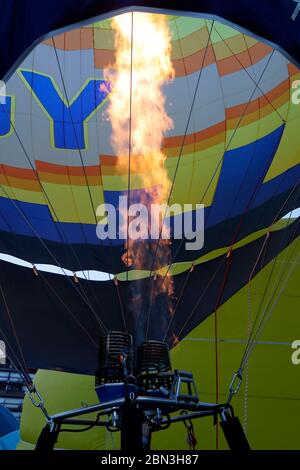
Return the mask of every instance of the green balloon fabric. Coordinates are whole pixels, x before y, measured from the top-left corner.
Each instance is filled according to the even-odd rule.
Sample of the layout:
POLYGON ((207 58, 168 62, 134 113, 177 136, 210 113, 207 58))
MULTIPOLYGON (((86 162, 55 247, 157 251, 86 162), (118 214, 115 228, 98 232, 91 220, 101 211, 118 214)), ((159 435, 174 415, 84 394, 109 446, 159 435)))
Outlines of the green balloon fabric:
MULTIPOLYGON (((49 414, 62 412, 67 410, 97 403, 98 399, 94 389, 94 377, 90 376, 52 371, 39 370, 35 377, 35 385, 45 400, 46 407, 49 414)), ((83 450, 93 450, 114 449, 118 444, 118 433, 109 433, 105 428, 95 427, 87 431, 78 433, 70 432, 72 433, 64 432, 60 434, 55 448, 58 449, 74 450, 78 449, 83 450)), ((18 445, 18 450, 34 450, 36 442, 42 429, 45 425, 45 419, 41 410, 33 406, 27 394, 24 400, 24 402, 21 420, 20 437, 20 441, 18 445)), ((96 414, 88 416, 86 419, 96 419, 96 414)), ((79 425, 75 427, 69 426, 70 429, 80 429, 79 425)))

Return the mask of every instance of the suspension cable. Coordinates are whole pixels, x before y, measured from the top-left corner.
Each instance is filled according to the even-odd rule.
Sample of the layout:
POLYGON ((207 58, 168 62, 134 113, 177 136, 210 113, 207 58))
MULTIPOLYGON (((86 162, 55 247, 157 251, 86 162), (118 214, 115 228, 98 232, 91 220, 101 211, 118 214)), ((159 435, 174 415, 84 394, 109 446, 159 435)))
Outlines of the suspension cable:
MULTIPOLYGON (((80 160, 84 174, 87 189, 92 209, 93 214, 95 219, 95 223, 97 223, 96 213, 87 176, 84 163, 82 153, 80 148, 76 131, 72 114, 70 111, 70 117, 77 146, 77 149, 79 154, 80 160)), ((52 42, 54 50, 63 87, 68 106, 70 109, 70 102, 69 100, 65 82, 62 71, 60 61, 58 55, 54 38, 52 35, 52 42)), ((118 297, 120 304, 120 308, 122 315, 123 327, 126 331, 126 320, 123 312, 124 312, 123 306, 121 305, 122 301, 120 293, 118 292, 118 297)), ((108 272, 109 277, 112 282, 112 279, 110 273, 108 272)), ((118 291, 119 289, 118 283, 115 283, 118 291)), ((111 239, 110 242, 111 245, 111 239)))
MULTIPOLYGON (((189 127, 192 116, 194 106, 203 71, 209 45, 211 40, 211 36, 213 28, 214 21, 213 19, 211 25, 205 50, 203 56, 202 63, 199 72, 195 89, 186 125, 181 145, 179 154, 176 165, 168 198, 167 205, 169 205, 180 163, 183 152, 186 137, 189 127)), ((161 224, 159 236, 156 246, 153 260, 149 275, 149 280, 151 277, 154 269, 159 246, 163 228, 164 222, 166 215, 167 207, 161 224)), ((147 316, 146 339, 147 340, 150 323, 151 314, 154 297, 154 277, 152 277, 150 301, 150 305, 147 316)), ((163 283, 166 277, 165 274, 163 283)))
MULTIPOLYGON (((274 218, 269 230, 266 235, 262 248, 259 253, 256 261, 251 272, 249 277, 248 284, 249 286, 255 272, 257 265, 265 247, 269 240, 270 235, 270 231, 286 204, 289 199, 300 181, 300 177, 299 179, 292 189, 290 193, 274 218)), ((272 276, 275 263, 274 263, 267 283, 266 288, 259 307, 249 338, 247 343, 246 348, 247 349, 252 337, 258 318, 259 314, 261 310, 266 293, 272 276)), ((291 218, 292 212, 289 217, 287 222, 286 227, 289 225, 291 218)), ((295 197, 297 197, 300 192, 300 188, 299 186, 295 197)), ((274 261, 277 262, 278 254, 274 261)))
MULTIPOLYGON (((277 289, 281 283, 281 282, 286 272, 282 273, 282 267, 277 277, 276 281, 280 275, 280 277, 275 288, 274 288, 269 301, 265 308, 256 330, 255 329, 258 319, 271 279, 273 275, 277 260, 278 261, 279 253, 275 258, 264 290, 257 314, 246 344, 245 350, 239 366, 238 370, 233 377, 230 388, 230 393, 227 401, 230 402, 232 398, 238 391, 241 385, 243 373, 244 369, 255 346, 255 343, 262 333, 267 323, 270 319, 272 313, 291 275, 296 263, 294 263, 283 284, 272 306, 271 303, 274 298, 277 289), (239 381, 237 387, 233 389, 232 385, 237 377, 239 381)), ((289 243, 291 248, 291 244, 298 235, 296 235, 300 220, 299 216, 296 222, 295 220, 295 229, 289 243)), ((290 248, 286 249, 288 254, 290 248)), ((299 240, 297 241, 296 249, 299 242, 299 240)), ((296 261, 298 261, 299 255, 296 261)))
MULTIPOLYGON (((248 360, 250 355, 254 348, 255 342, 260 336, 267 322, 270 318, 271 314, 275 307, 283 291, 296 264, 297 263, 292 263, 292 268, 282 284, 283 277, 285 276, 286 272, 282 272, 284 268, 284 262, 276 278, 277 283, 263 312, 262 317, 255 333, 243 356, 241 363, 243 369, 244 365, 248 360), (282 286, 276 298, 275 297, 277 289, 281 284, 282 286), (273 306, 271 304, 274 299, 273 306)), ((294 255, 298 248, 299 239, 295 247, 297 248, 291 253, 294 255)), ((296 223, 295 234, 299 225, 300 217, 296 223)), ((273 265, 275 267, 278 257, 277 256, 273 265)), ((270 278, 273 274, 275 269, 272 269, 270 278)), ((296 262, 297 262, 300 255, 296 258, 296 262)), ((291 236, 292 241, 295 240, 291 236)), ((288 258, 290 262, 291 256, 288 258)), ((287 266, 288 266, 289 262, 286 262, 287 266)), ((286 267, 285 271, 288 269, 286 267)))
MULTIPOLYGON (((70 111, 70 118, 72 125, 74 134, 76 141, 77 148, 80 159, 81 164, 83 171, 89 198, 91 205, 92 210, 94 217, 96 225, 97 223, 96 213, 87 176, 82 154, 79 144, 72 113, 70 111)), ((52 38, 52 42, 59 71, 63 87, 65 97, 69 108, 70 108, 70 103, 63 74, 55 42, 53 35, 52 38)), ((124 311, 120 294, 118 291, 118 298, 120 303, 120 308, 122 315, 123 326, 126 330, 126 321, 123 313, 124 311)), ((108 275, 111 281, 113 280, 110 273, 108 269, 108 275)), ((117 290, 119 290, 118 283, 115 283, 117 290)), ((111 239, 110 244, 111 246, 111 239)))
MULTIPOLYGON (((219 264, 216 270, 213 275, 208 282, 207 285, 199 298, 196 303, 194 307, 185 321, 177 336, 179 338, 189 322, 190 322, 195 312, 202 301, 208 289, 212 283, 218 272, 226 260, 228 253, 227 254, 227 255, 222 256, 219 264)), ((167 331, 164 337, 165 340, 167 336, 167 332, 169 331, 171 325, 174 320, 174 315, 170 320, 169 325, 168 323, 167 331)), ((268 231, 265 237, 263 243, 263 247, 266 243, 266 239, 267 241, 269 238, 268 231)), ((262 248, 259 252, 259 258, 260 258, 263 251, 262 248)), ((269 230, 272 228, 273 223, 275 223, 277 216, 276 216, 269 230)), ((254 275, 254 271, 252 268, 251 274, 252 276, 254 275)), ((256 258, 254 265, 255 267, 257 264, 257 260, 256 258)), ((190 273, 194 272, 191 268, 190 273)), ((295 187, 291 190, 294 191, 295 187)), ((291 197, 290 196, 289 194, 287 198, 291 197)))
MULTIPOLYGON (((284 202, 275 216, 272 222, 266 235, 261 249, 259 253, 256 261, 250 274, 248 281, 249 290, 248 293, 248 297, 250 294, 250 283, 254 274, 256 270, 257 265, 260 259, 263 251, 265 255, 265 249, 268 241, 271 234, 271 229, 280 216, 280 215, 283 211, 288 201, 297 187, 299 188, 294 199, 296 200, 298 197, 300 191, 300 187, 298 187, 299 182, 300 182, 300 178, 299 178, 290 192, 284 202)), ((251 332, 248 341, 252 340, 251 339, 251 336, 255 327, 257 321, 257 317, 260 313, 258 312, 251 332)), ((286 227, 289 225, 292 214, 291 212, 286 226, 286 227)), ((250 303, 250 297, 248 300, 249 300, 250 303)))
MULTIPOLYGON (((216 175, 220 166, 223 161, 225 153, 228 151, 231 144, 236 133, 249 106, 252 100, 252 99, 256 92, 257 87, 261 81, 266 70, 273 56, 274 50, 270 56, 266 65, 265 66, 253 92, 250 97, 245 107, 233 132, 225 149, 223 154, 223 158, 218 162, 211 178, 209 181, 204 193, 201 199, 200 204, 202 203, 212 182, 216 175)), ((170 264, 167 269, 162 282, 164 282, 166 277, 175 261, 185 240, 182 238, 180 242, 173 258, 172 259, 170 264)))
MULTIPOLYGON (((241 123, 244 116, 260 82, 261 81, 268 66, 273 56, 274 50, 270 55, 269 59, 262 72, 254 90, 253 91, 248 102, 247 102, 242 114, 241 115, 232 135, 224 151, 223 158, 219 161, 215 170, 213 176, 214 177, 217 171, 217 169, 220 165, 224 158, 225 153, 227 152, 236 133, 241 123)), ((236 232, 235 232, 230 245, 227 256, 227 262, 228 266, 225 272, 224 276, 228 277, 228 270, 230 270, 232 248, 234 244, 236 238, 241 227, 241 221, 245 215, 254 195, 258 188, 260 184, 257 184, 245 209, 239 221, 236 232)), ((162 282, 164 282, 169 271, 176 258, 177 255, 185 239, 182 239, 179 244, 178 248, 173 259, 167 269, 162 282)), ((223 291, 226 285, 226 279, 225 284, 224 280, 221 287, 223 291)), ((205 192, 200 202, 202 202, 208 189, 206 188, 205 192)), ((212 182, 212 178, 208 184, 208 188, 212 182)), ((222 292, 217 296, 222 298, 222 292)), ((269 166, 266 165, 266 172, 269 166)), ((174 318, 174 314, 171 320, 172 322, 174 318)), ((177 308, 175 306, 175 311, 177 308)))
POLYGON ((16 209, 26 223, 30 228, 36 237, 40 242, 50 256, 54 260, 54 264, 58 266, 65 275, 65 277, 75 290, 80 296, 92 312, 92 313, 96 314, 96 313, 92 305, 85 296, 84 297, 79 289, 78 291, 76 284, 72 282, 70 278, 60 264, 45 242, 40 236, 35 229, 25 214, 19 206, 14 199, 11 198, 6 190, 2 184, 0 184, 1 189, 16 209))
POLYGON ((29 397, 33 404, 37 407, 39 407, 48 420, 49 418, 48 413, 44 405, 44 400, 32 381, 32 380, 27 368, 24 354, 21 345, 10 310, 3 288, 0 282, 0 290, 3 301, 4 306, 7 313, 14 337, 21 356, 21 361, 13 350, 4 333, 0 327, 1 334, 9 348, 11 353, 15 356, 16 361, 13 360, 10 355, 10 353, 8 357, 15 370, 17 371, 20 377, 27 388, 29 393, 29 397), (37 399, 33 398, 34 393, 37 397, 37 399))
MULTIPOLYGON (((90 335, 86 329, 82 324, 78 318, 76 317, 62 298, 47 279, 42 273, 39 273, 39 275, 50 291, 59 301, 77 324, 82 330, 89 339, 93 345, 98 351, 98 345, 90 335)), ((102 325, 102 329, 105 333, 108 330, 102 325)))
MULTIPOLYGON (((236 53, 233 50, 230 46, 227 40, 222 37, 222 36, 215 26, 214 25, 214 29, 217 34, 220 38, 222 42, 226 45, 228 49, 235 58, 236 60, 254 84, 255 84, 255 80, 252 76, 250 72, 248 70, 243 64, 236 53)), ((272 102, 267 95, 262 89, 259 85, 257 88, 259 91, 264 97, 268 102, 269 104, 273 109, 279 117, 282 122, 286 124, 286 119, 283 118, 279 112, 274 106, 272 102)), ((249 54, 249 50, 247 46, 247 50, 249 54)), ((245 42, 245 37, 244 40, 245 42)))
MULTIPOLYGON (((23 210, 18 206, 17 201, 10 197, 9 193, 7 192, 2 184, 0 184, 2 190, 6 196, 17 209, 22 216, 22 217, 30 227, 35 235, 42 243, 48 253, 54 261, 57 266, 59 267, 66 277, 69 277, 56 258, 43 240, 38 234, 29 221, 23 210)), ((10 118, 9 118, 12 126, 22 149, 36 176, 37 180, 47 202, 51 208, 57 220, 58 220, 55 210, 50 201, 48 197, 40 180, 39 176, 37 172, 34 168, 28 154, 18 133, 18 132, 10 118)), ((80 284, 80 290, 83 292, 80 295, 86 298, 86 304, 90 306, 91 311, 94 315, 97 322, 99 323, 99 319, 85 291, 80 284)), ((55 226, 62 243, 64 243, 62 235, 58 229, 58 225, 54 223, 54 227, 55 226)), ((66 239, 68 244, 75 257, 77 258, 79 263, 80 263, 74 250, 71 245, 67 237, 66 239)), ((7 178, 6 178, 8 186, 12 189, 7 178)), ((80 265, 84 275, 85 276, 84 270, 81 265, 80 265)))
MULTIPOLYGON (((29 156, 20 136, 13 122, 9 116, 8 116, 12 127, 19 143, 24 154, 34 174, 46 201, 58 223, 58 224, 55 223, 53 218, 52 218, 54 226, 63 245, 66 241, 69 248, 79 265, 79 268, 82 272, 85 277, 85 273, 78 257, 70 241, 62 227, 58 217, 49 197, 40 179, 39 175, 37 171, 34 167, 29 156)), ((13 190, 6 175, 5 170, 4 172, 6 179, 7 183, 13 193, 13 190)), ((89 302, 89 298, 84 290, 84 294, 89 302)), ((3 190, 3 186, 1 185, 1 186, 3 190)), ((57 266, 61 267, 60 265, 57 266)))
POLYGON ((132 11, 131 16, 131 35, 130 58, 130 78, 129 101, 129 117, 128 140, 128 179, 127 202, 127 264, 126 277, 126 281, 128 281, 129 254, 129 211, 130 203, 131 187, 130 189, 131 183, 131 164, 132 142, 132 95, 133 63, 133 26, 134 16, 133 18, 134 13, 132 11))

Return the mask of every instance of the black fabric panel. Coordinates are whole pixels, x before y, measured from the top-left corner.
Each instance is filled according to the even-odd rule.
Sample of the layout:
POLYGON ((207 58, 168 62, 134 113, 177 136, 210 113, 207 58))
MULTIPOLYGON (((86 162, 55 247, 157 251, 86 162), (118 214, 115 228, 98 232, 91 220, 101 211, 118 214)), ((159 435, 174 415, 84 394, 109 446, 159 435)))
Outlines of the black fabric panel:
MULTIPOLYGON (((97 365, 97 344, 102 331, 97 320, 80 295, 87 295, 96 312, 96 316, 103 321, 109 330, 123 330, 123 324, 117 288, 113 282, 92 282, 80 279, 80 285, 63 276, 46 273, 35 276, 32 270, 0 261, 0 282, 10 311, 8 315, 2 298, 0 304, 0 335, 6 343, 8 353, 16 363, 16 357, 21 361, 23 356, 27 367, 53 369, 93 374, 97 365), (75 322, 74 317, 80 322, 86 332, 75 322), (60 296, 63 303, 55 296, 53 292, 60 296)), ((224 255, 216 259, 195 267, 192 273, 184 273, 174 277, 175 289, 175 297, 179 298, 188 275, 189 277, 182 299, 175 314, 168 338, 171 343, 175 335, 181 339, 215 310, 217 294, 224 277, 226 258, 224 255), (213 276, 213 281, 182 332, 182 327, 213 276)), ((124 310, 127 330, 133 334, 137 343, 144 339, 148 315, 152 280, 146 279, 136 282, 119 282, 119 294, 124 310), (142 300, 137 311, 131 297, 138 288, 142 300)), ((246 284, 265 237, 261 238, 234 251, 228 280, 221 303, 225 301, 246 284)), ((264 259, 265 264, 269 262, 300 234, 299 220, 288 227, 272 234, 268 243, 264 259)), ((163 339, 171 316, 165 311, 165 299, 157 299, 151 313, 148 339, 163 339)))
POLYGON ((294 1, 280 0, 273 1, 267 0, 225 0, 187 0, 183 2, 162 0, 141 1, 79 0, 0 0, 0 42, 1 46, 0 61, 0 77, 3 78, 24 52, 35 41, 51 31, 118 9, 133 6, 160 8, 217 15, 246 29, 272 42, 282 48, 300 64, 300 14, 293 22, 291 17, 297 5, 294 1))
MULTIPOLYGON (((234 251, 233 251, 230 271, 224 292, 221 301, 221 305, 232 296, 247 283, 258 256, 263 246, 265 236, 234 251)), ((216 307, 216 299, 224 278, 226 266, 226 260, 222 265, 210 286, 210 288, 199 305, 190 321, 180 335, 179 339, 183 338, 214 311, 216 307)), ((184 295, 184 304, 180 310, 186 309, 186 316, 191 311, 205 288, 207 282, 212 278, 220 264, 221 257, 204 265, 197 270, 193 278, 193 282, 189 283, 184 295), (203 282, 203 274, 206 278, 203 282)), ((300 222, 298 219, 287 228, 272 233, 268 242, 264 255, 260 260, 254 274, 255 276, 262 268, 261 262, 264 257, 264 266, 274 259, 280 252, 299 236, 300 232, 300 222)), ((185 320, 177 314, 174 323, 174 328, 175 332, 180 332, 185 320)))

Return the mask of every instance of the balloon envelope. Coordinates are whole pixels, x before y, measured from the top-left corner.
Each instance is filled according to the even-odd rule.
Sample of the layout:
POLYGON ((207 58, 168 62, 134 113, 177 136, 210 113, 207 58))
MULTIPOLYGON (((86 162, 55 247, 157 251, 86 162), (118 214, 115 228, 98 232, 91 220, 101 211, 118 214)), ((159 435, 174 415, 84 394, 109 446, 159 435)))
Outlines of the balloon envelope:
MULTIPOLYGON (((20 353, 14 331, 21 331, 23 354, 29 364, 35 367, 59 368, 91 373, 95 368, 97 342, 105 324, 107 329, 125 329, 145 336, 145 315, 141 324, 128 306, 128 291, 138 285, 144 313, 152 309, 150 291, 157 280, 151 269, 153 258, 148 259, 142 269, 127 269, 122 260, 124 240, 100 240, 97 236, 97 207, 104 202, 117 207, 119 197, 129 192, 134 201, 147 191, 139 175, 133 175, 128 189, 128 167, 121 171, 111 142, 112 128, 106 114, 111 92, 103 71, 115 60, 115 34, 110 17, 102 21, 94 21, 44 39, 27 55, 7 83, 5 100, 0 105, 0 251, 33 264, 52 264, 73 272, 97 270, 107 274, 109 281, 95 284, 87 279, 80 281, 49 274, 36 276, 36 272, 5 265, 2 280, 13 313, 13 325, 3 308, 1 326, 11 352, 20 353), (56 338, 56 349, 43 346, 52 344, 56 338), (18 287, 19 297, 15 296, 14 284, 18 287)), ((162 304, 153 306, 149 337, 168 340, 172 346, 174 338, 182 338, 242 286, 268 262, 299 235, 298 224, 280 224, 281 217, 299 205, 299 189, 300 107, 292 103, 293 83, 300 78, 300 70, 280 52, 264 42, 219 21, 199 17, 167 16, 172 42, 171 58, 175 74, 174 80, 164 87, 165 105, 174 125, 165 135, 162 149, 166 156, 166 167, 172 186, 170 204, 191 204, 192 221, 196 219, 195 204, 204 204, 205 235, 203 248, 188 250, 182 240, 172 240, 170 272, 174 275, 175 297, 179 302, 174 318, 170 319, 162 304), (270 227, 272 232, 262 263, 256 264, 270 227), (226 287, 218 303, 218 295, 225 276, 226 287), (235 256, 227 273, 228 251, 235 256)))

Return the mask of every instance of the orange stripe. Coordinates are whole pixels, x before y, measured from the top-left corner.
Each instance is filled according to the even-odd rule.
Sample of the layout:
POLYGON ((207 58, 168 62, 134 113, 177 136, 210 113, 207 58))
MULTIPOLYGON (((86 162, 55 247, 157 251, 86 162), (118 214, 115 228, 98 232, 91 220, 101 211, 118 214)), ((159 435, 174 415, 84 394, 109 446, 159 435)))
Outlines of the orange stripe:
MULTIPOLYGON (((216 135, 225 131, 225 122, 220 122, 206 129, 190 134, 186 135, 184 142, 186 146, 187 145, 191 144, 198 141, 211 138, 216 136, 216 135)), ((182 144, 183 136, 174 136, 170 137, 166 137, 164 140, 163 147, 165 148, 180 147, 182 144)))
POLYGON ((204 48, 189 56, 185 57, 181 59, 173 60, 172 62, 175 72, 176 77, 180 77, 188 75, 193 73, 214 63, 215 63, 215 59, 212 46, 211 45, 207 48, 208 49, 204 48), (205 55, 205 60, 203 59, 205 55))
POLYGON ((164 150, 168 158, 178 158, 180 154, 183 156, 192 154, 220 144, 224 143, 225 137, 225 121, 224 124, 224 132, 222 132, 212 138, 196 140, 191 144, 185 145, 181 151, 181 147, 176 147, 165 149, 164 150))
POLYGON ((113 64, 114 64, 115 60, 115 51, 100 49, 94 49, 94 64, 96 68, 103 69, 107 68, 113 64))
MULTIPOLYGON (((54 39, 55 47, 58 49, 74 51, 76 50, 93 49, 94 45, 93 30, 92 28, 80 28, 75 30, 55 36, 54 39)), ((43 44, 53 47, 52 37, 43 41, 43 44)))
POLYGON ((102 186, 102 179, 100 175, 96 176, 87 176, 87 179, 83 176, 74 176, 59 174, 53 174, 40 172, 39 174, 41 181, 54 184, 70 186, 74 185, 75 186, 87 186, 87 180, 90 187, 91 186, 102 186))
POLYGON ((285 94, 285 92, 289 90, 290 84, 289 78, 263 96, 252 101, 248 105, 245 103, 226 109, 226 119, 228 120, 236 118, 240 118, 243 114, 245 115, 250 114, 265 106, 269 106, 271 104, 267 101, 269 100, 273 105, 273 101, 279 97, 285 94), (247 110, 245 111, 246 106, 247 106, 247 110))
MULTIPOLYGON (((205 60, 203 65, 203 60, 205 52, 205 49, 198 51, 192 55, 180 59, 172 60, 172 64, 175 72, 175 77, 182 77, 199 71, 202 67, 206 67, 216 62, 215 61, 212 46, 209 46, 206 55, 205 60)), ((103 69, 107 68, 113 64, 115 60, 115 52, 107 50, 94 49, 94 63, 96 68, 103 69)))
POLYGON ((243 69, 244 66, 246 68, 258 62, 272 52, 272 48, 269 46, 262 43, 257 43, 249 49, 238 54, 233 55, 230 57, 222 59, 217 61, 218 71, 221 76, 227 75, 238 71, 243 69))
MULTIPOLYGON (((72 51, 85 49, 94 49, 94 63, 96 68, 104 69, 110 66, 115 60, 115 50, 112 49, 94 49, 94 31, 93 28, 77 28, 76 30, 71 31, 55 36, 55 45, 59 49, 72 51)), ((256 63, 272 51, 272 48, 264 43, 258 42, 249 49, 223 59, 217 60, 218 69, 221 76, 240 71, 243 67, 248 67, 256 63)), ((189 56, 185 56, 182 58, 172 60, 173 66, 177 77, 181 77, 198 71, 202 66, 203 57, 205 52, 205 47, 189 56)), ((177 43, 181 42, 180 47, 181 49, 184 49, 185 42, 187 42, 207 28, 203 27, 182 39, 173 41, 174 50, 179 47, 177 43)), ((209 46, 207 51, 207 56, 204 64, 205 67, 215 62, 215 54, 214 53, 213 47, 216 47, 219 43, 209 46)), ((48 46, 53 46, 52 39, 47 39, 42 42, 48 46)), ((99 34, 99 31, 96 32, 99 34)))
MULTIPOLYGON (((223 142, 226 126, 229 129, 235 126, 237 121, 243 113, 245 108, 245 104, 226 109, 227 122, 221 122, 207 129, 186 136, 184 144, 183 154, 185 154, 204 149, 210 146, 223 142)), ((61 165, 36 160, 36 167, 42 181, 52 182, 58 184, 69 184, 80 185, 86 185, 84 171, 82 167, 61 165)), ((2 164, 0 167, 0 172, 1 184, 7 185, 8 184, 15 188, 26 189, 34 191, 40 191, 40 186, 36 179, 35 170, 20 168, 2 164)), ((101 155, 101 165, 93 165, 85 167, 85 173, 87 176, 89 184, 94 186, 98 186, 102 184, 101 173, 107 175, 112 174, 116 174, 117 156, 101 155)), ((275 109, 288 101, 289 97, 290 80, 299 74, 298 68, 289 63, 288 68, 291 75, 289 81, 289 78, 272 90, 266 95, 273 105, 275 109)), ((253 101, 249 105, 243 121, 244 125, 253 122, 257 119, 257 113, 259 109, 261 117, 268 115, 274 111, 267 100, 264 96, 253 101)), ((181 148, 183 136, 165 137, 163 147, 168 157, 178 157, 179 148, 181 148)), ((126 161, 124 160, 124 167, 127 172, 126 165, 126 161)))
POLYGON ((31 169, 26 169, 14 167, 7 165, 1 164, 0 167, 0 174, 6 175, 9 177, 13 177, 31 180, 36 179, 36 177, 35 172, 31 169))
MULTIPOLYGON (((243 117, 240 126, 245 126, 254 122, 258 120, 258 110, 260 119, 265 117, 274 112, 274 108, 276 109, 287 103, 289 99, 289 93, 285 92, 285 94, 281 96, 272 102, 273 108, 270 104, 265 98, 260 98, 260 106, 258 106, 256 111, 250 114, 246 113, 243 117)), ((234 129, 238 124, 240 120, 240 117, 236 117, 227 121, 227 129, 234 129)), ((279 122, 279 115, 278 117, 278 124, 279 122)))
POLYGON ((76 176, 85 176, 85 174, 88 176, 97 176, 101 175, 100 165, 92 165, 83 167, 81 166, 70 166, 60 165, 42 161, 36 160, 36 167, 39 172, 65 175, 76 176))
MULTIPOLYGON (((268 46, 261 43, 257 43, 246 51, 240 53, 230 57, 216 61, 212 44, 208 47, 205 60, 203 65, 203 60, 206 48, 200 50, 189 56, 186 56, 180 59, 172 60, 172 62, 175 72, 175 77, 182 77, 199 71, 202 67, 206 67, 216 62, 221 76, 233 73, 243 69, 243 67, 248 67, 259 61, 270 53, 273 50, 268 46)), ((105 69, 115 62, 115 52, 110 50, 94 49, 94 60, 96 68, 105 69)))
POLYGON ((0 175, 0 184, 4 186, 10 186, 13 192, 16 189, 22 189, 37 192, 41 192, 41 187, 37 180, 32 180, 20 178, 10 177, 6 177, 5 175, 1 174, 0 175))
POLYGON ((288 68, 290 76, 292 76, 298 74, 299 74, 300 70, 293 64, 292 63, 288 63, 288 68))

